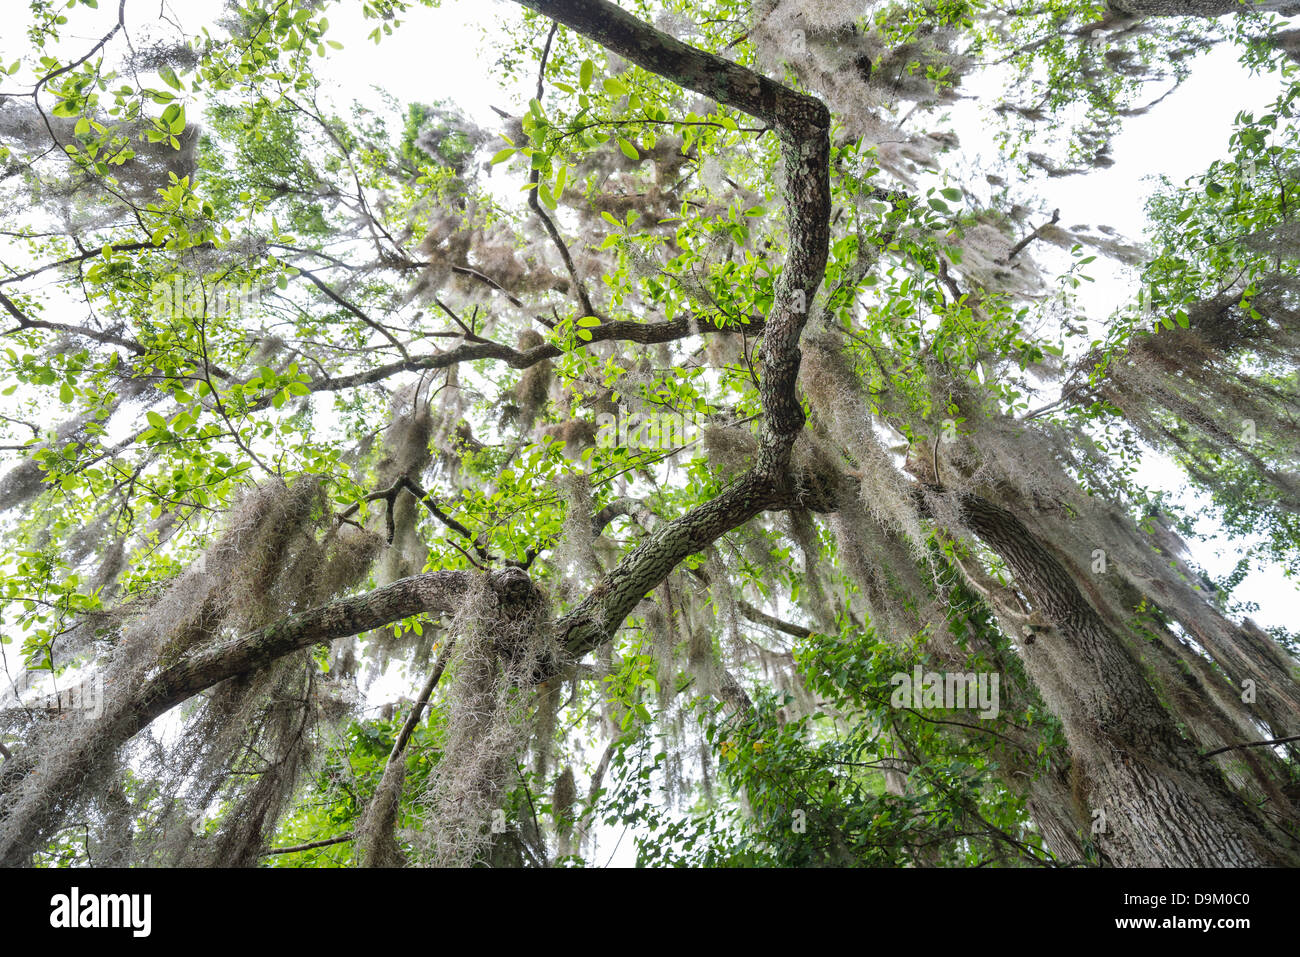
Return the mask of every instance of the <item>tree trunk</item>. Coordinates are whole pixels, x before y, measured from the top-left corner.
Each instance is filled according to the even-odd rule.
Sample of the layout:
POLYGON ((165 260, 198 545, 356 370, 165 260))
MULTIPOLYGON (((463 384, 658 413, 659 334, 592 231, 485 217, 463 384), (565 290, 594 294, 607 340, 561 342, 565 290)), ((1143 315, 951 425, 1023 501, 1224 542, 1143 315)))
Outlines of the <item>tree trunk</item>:
POLYGON ((964 521, 1009 565, 1024 593, 1051 626, 1024 643, 1022 654, 1028 671, 1063 724, 1074 764, 1076 795, 1097 824, 1097 842, 1118 866, 1185 866, 1200 867, 1294 865, 1300 858, 1294 846, 1275 847, 1263 827, 1217 773, 1200 759, 1193 744, 1182 738, 1123 640, 1106 625, 1058 560, 1032 537, 1025 525, 1010 513, 975 495, 961 498, 964 521))

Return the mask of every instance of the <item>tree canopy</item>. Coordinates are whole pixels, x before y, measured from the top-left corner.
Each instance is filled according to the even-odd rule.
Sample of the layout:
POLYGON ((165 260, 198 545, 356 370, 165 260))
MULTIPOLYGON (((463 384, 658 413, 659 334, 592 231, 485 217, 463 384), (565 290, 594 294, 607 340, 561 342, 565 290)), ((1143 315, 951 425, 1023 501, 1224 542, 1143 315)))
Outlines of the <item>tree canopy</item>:
MULTIPOLYGON (((417 27, 432 0, 228 0, 211 23, 131 0, 30 0, 26 37, 0 40, 0 429, 0 656, 0 861, 6 865, 603 866, 627 831, 638 864, 712 866, 1256 866, 1300 864, 1300 689, 1295 632, 1265 610, 1233 594, 1252 572, 1300 573, 1300 134, 1300 43, 1295 2, 1053 0, 1011 7, 974 0, 522 0, 485 9, 488 81, 523 94, 491 124, 436 88, 421 102, 339 102, 329 82, 333 54, 417 27), (1184 81, 1207 50, 1227 50, 1276 89, 1266 113, 1241 110, 1218 159, 1186 182, 1155 178, 1146 194, 1106 199, 1145 206, 1147 234, 1124 237, 1089 209, 1047 208, 1043 184, 1110 166, 1115 137, 1184 81), (1212 537, 1240 547, 1235 573, 1215 578, 1200 561, 1212 537), (956 129, 973 116, 992 151, 977 156, 956 129), (1120 304, 1098 307, 1098 278, 1120 304)), ((428 35, 427 56, 468 38, 428 35)))

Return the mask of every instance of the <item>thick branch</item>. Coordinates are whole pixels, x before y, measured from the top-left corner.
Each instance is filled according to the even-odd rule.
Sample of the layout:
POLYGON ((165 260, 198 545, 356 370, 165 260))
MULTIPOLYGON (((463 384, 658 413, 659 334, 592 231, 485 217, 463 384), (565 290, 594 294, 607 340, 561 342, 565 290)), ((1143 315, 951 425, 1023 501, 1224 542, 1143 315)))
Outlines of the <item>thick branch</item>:
MULTIPOLYGON (((420 613, 455 611, 471 582, 469 572, 442 571, 405 578, 365 594, 338 600, 288 617, 272 625, 229 642, 211 646, 162 669, 121 702, 105 709, 96 734, 86 737, 56 765, 42 769, 41 791, 58 799, 12 809, 5 833, 7 841, 0 845, 0 866, 20 866, 57 826, 66 806, 95 762, 104 754, 113 752, 164 712, 223 680, 263 668, 280 658, 311 645, 361 633, 420 613)), ((36 769, 26 749, 16 761, 6 761, 0 783, 0 795, 20 785, 20 780, 36 769), (10 765, 20 765, 11 774, 10 765)))
POLYGON ((78 335, 108 344, 116 345, 141 355, 145 350, 138 344, 107 333, 75 326, 33 319, 24 314, 8 296, 0 291, 0 306, 18 322, 20 329, 40 328, 78 335))
POLYGON ((1241 0, 1109 0, 1108 6, 1111 10, 1132 16, 1171 17, 1204 17, 1208 18, 1231 14, 1258 13, 1268 11, 1274 11, 1285 15, 1300 12, 1300 4, 1293 0, 1263 0, 1259 2, 1245 2, 1241 0))
POLYGON ((681 42, 657 30, 607 0, 515 0, 520 4, 564 25, 638 65, 675 83, 761 119, 778 130, 798 120, 791 112, 792 102, 812 100, 738 64, 681 42))
POLYGON ((1060 215, 1059 208, 1053 211, 1050 221, 1036 228, 1024 238, 1017 243, 1009 253, 1004 262, 1009 263, 1016 258, 1019 253, 1032 242, 1039 237, 1042 231, 1048 227, 1054 225, 1059 221, 1060 215))
POLYGON ((257 670, 286 655, 312 645, 362 633, 420 613, 454 611, 470 582, 469 572, 441 571, 405 578, 362 595, 333 601, 317 608, 289 616, 272 625, 231 642, 205 649, 167 668, 146 683, 137 696, 144 724, 195 694, 227 678, 257 670))
POLYGON ((745 601, 738 601, 737 608, 743 617, 752 622, 763 625, 796 638, 805 639, 811 636, 813 632, 804 626, 789 622, 771 615, 745 601))
MULTIPOLYGON (((399 373, 446 368, 464 362, 488 359, 502 361, 516 369, 524 369, 543 361, 563 355, 563 350, 550 343, 523 350, 494 342, 466 343, 444 352, 397 361, 347 376, 320 379, 308 384, 312 391, 341 391, 381 381, 399 373)), ((753 318, 743 325, 728 323, 720 328, 706 317, 692 316, 664 322, 645 323, 622 320, 608 321, 584 331, 591 333, 589 342, 626 341, 642 344, 654 344, 673 341, 692 335, 731 331, 761 332, 766 326, 761 319, 753 318)))
POLYGON ((611 638, 634 607, 686 557, 702 550, 723 534, 747 522, 762 511, 787 504, 789 497, 785 490, 754 473, 750 472, 739 482, 714 499, 696 507, 680 518, 657 530, 624 557, 597 585, 586 599, 557 623, 557 630, 570 654, 576 659, 611 638))
POLYGON ((110 248, 116 252, 129 252, 155 248, 153 242, 129 242, 117 244, 107 244, 91 249, 81 251, 79 254, 46 264, 15 275, 0 278, 0 286, 19 282, 49 270, 81 263, 101 255, 110 248))

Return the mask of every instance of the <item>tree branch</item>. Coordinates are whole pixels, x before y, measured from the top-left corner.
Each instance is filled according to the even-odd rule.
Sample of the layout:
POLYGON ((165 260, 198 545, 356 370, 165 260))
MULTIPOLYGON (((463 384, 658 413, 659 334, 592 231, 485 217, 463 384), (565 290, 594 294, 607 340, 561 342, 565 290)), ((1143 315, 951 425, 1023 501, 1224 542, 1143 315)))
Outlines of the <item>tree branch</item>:
MULTIPOLYGON (((556 345, 548 343, 524 350, 494 342, 464 343, 444 352, 397 361, 346 376, 323 378, 308 384, 311 391, 340 391, 380 381, 399 373, 446 368, 463 362, 490 359, 501 361, 516 369, 525 369, 545 360, 559 357, 565 352, 556 345)), ((721 331, 761 331, 766 327, 762 319, 751 318, 744 325, 728 322, 720 328, 705 316, 691 316, 669 321, 646 323, 623 320, 608 321, 586 330, 591 336, 587 343, 607 341, 628 341, 643 344, 653 344, 678 340, 691 335, 715 333, 721 331)))
POLYGON ((611 638, 634 607, 686 557, 702 550, 724 533, 745 523, 764 510, 785 505, 791 500, 789 492, 752 471, 717 497, 690 510, 687 514, 655 531, 618 563, 579 605, 557 622, 557 631, 569 654, 576 659, 611 638))
MULTIPOLYGON (((55 767, 43 768, 42 788, 46 793, 72 797, 97 757, 116 750, 168 710, 223 680, 264 668, 288 654, 318 644, 361 633, 417 614, 456 611, 472 581, 470 572, 440 571, 405 578, 359 596, 340 599, 288 617, 267 627, 227 642, 210 645, 160 670, 120 702, 105 708, 98 734, 82 737, 55 767)), ((64 808, 61 800, 11 814, 0 848, 0 866, 20 866, 33 848, 56 828, 64 808)), ((0 792, 8 791, 35 768, 34 762, 6 760, 0 778, 0 792)))
POLYGON ((805 422, 795 387, 801 355, 797 343, 822 280, 828 255, 831 200, 829 181, 829 111, 823 103, 726 59, 688 45, 657 30, 607 0, 515 0, 523 6, 559 22, 634 63, 677 84, 766 122, 781 138, 787 181, 785 200, 789 225, 789 251, 765 330, 762 354, 763 372, 759 390, 765 413, 758 465, 758 472, 775 478, 785 468, 795 438, 805 422))
POLYGON ((1300 735, 1294 735, 1285 737, 1238 744, 1222 747, 1205 753, 1200 756, 1205 758, 1229 751, 1248 748, 1270 746, 1291 743, 1300 741, 1300 735))
POLYGON ((267 849, 262 856, 273 856, 293 853, 325 847, 354 840, 354 835, 351 831, 331 838, 329 838, 305 843, 288 847, 267 849))
POLYGON ((1033 241, 1038 238, 1042 230, 1058 222, 1060 217, 1060 211, 1057 209, 1053 211, 1051 219, 1046 223, 1036 228, 1028 235, 1017 243, 1009 253, 1005 261, 1008 264, 1026 247, 1033 241))
POLYGON ((447 644, 421 690, 395 741, 385 765, 384 772, 364 815, 359 831, 362 836, 357 849, 365 866, 383 866, 402 856, 396 845, 393 834, 406 772, 404 753, 436 686, 444 673, 455 643, 454 637, 447 644))
POLYGON ((297 270, 331 300, 387 339, 408 362, 410 357, 402 343, 384 326, 366 315, 355 305, 341 296, 313 272, 299 266, 297 270))

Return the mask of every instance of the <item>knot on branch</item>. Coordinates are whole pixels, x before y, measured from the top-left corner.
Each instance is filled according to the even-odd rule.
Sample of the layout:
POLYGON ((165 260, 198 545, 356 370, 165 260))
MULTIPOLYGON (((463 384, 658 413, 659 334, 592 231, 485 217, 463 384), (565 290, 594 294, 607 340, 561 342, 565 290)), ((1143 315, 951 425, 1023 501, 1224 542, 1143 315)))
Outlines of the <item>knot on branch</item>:
POLYGON ((525 570, 517 567, 508 567, 488 573, 486 577, 486 584, 489 601, 494 604, 503 619, 514 620, 537 615, 545 601, 542 595, 525 570))

